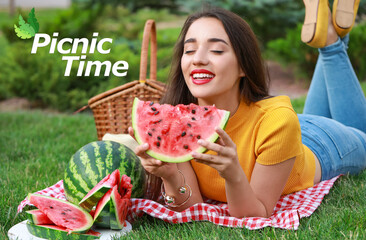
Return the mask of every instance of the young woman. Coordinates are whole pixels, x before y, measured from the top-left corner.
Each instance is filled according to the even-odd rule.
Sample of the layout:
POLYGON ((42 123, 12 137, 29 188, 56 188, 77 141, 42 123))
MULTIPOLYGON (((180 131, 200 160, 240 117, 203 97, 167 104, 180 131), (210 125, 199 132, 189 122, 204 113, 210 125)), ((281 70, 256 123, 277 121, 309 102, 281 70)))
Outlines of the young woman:
MULTIPOLYGON (((176 164, 162 162, 146 155, 145 151, 149 148, 148 144, 138 146, 134 152, 141 157, 144 168, 151 174, 163 180, 161 189, 167 206, 174 210, 181 211, 208 198, 227 203, 231 216, 238 217, 254 216, 259 217, 269 217, 281 195, 308 188, 321 181, 341 174, 358 173, 366 167, 366 101, 346 53, 347 39, 340 39, 337 35, 331 19, 315 24, 311 30, 306 19, 304 26, 308 26, 304 34, 308 39, 308 44, 319 43, 319 38, 325 38, 324 47, 319 50, 319 58, 307 99, 303 116, 294 112, 289 98, 285 96, 271 97, 268 93, 268 84, 256 38, 248 24, 237 15, 222 9, 214 9, 191 15, 185 22, 175 49, 171 76, 168 90, 162 101, 173 105, 195 103, 201 105, 215 105, 219 108, 230 111, 231 115, 225 131, 217 129, 220 139, 214 144, 199 139, 199 144, 210 150, 205 153, 193 153, 194 161, 176 164), (328 31, 319 34, 318 29, 322 24, 327 26, 328 31), (306 35, 313 30, 312 38, 306 35)), ((328 5, 320 4, 321 0, 316 3, 306 3, 306 15, 314 15, 314 11, 328 9, 328 5)), ((132 136, 134 132, 130 127, 129 131, 132 136)))

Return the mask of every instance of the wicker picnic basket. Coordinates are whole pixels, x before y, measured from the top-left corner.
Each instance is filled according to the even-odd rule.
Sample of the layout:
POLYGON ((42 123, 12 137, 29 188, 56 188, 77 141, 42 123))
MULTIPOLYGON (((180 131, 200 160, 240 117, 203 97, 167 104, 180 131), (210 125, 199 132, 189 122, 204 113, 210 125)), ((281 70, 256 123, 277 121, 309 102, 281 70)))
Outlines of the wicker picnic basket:
POLYGON ((154 20, 147 20, 144 29, 141 51, 140 68, 139 79, 125 84, 100 94, 92 98, 87 103, 92 110, 94 117, 99 141, 107 133, 117 134, 128 133, 128 127, 131 126, 131 111, 134 98, 137 97, 142 100, 147 100, 159 102, 165 90, 165 84, 156 81, 157 57, 157 50, 156 29, 154 20), (149 38, 150 40, 150 79, 146 79, 148 62, 149 44, 149 38))

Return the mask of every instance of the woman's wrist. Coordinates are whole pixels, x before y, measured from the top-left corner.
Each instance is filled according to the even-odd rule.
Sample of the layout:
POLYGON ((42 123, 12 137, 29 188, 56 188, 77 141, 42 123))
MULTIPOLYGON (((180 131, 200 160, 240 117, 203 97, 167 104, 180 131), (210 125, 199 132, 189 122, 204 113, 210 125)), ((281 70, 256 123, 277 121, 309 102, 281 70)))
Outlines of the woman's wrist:
POLYGON ((244 178, 247 179, 247 178, 243 170, 239 164, 239 167, 232 168, 232 171, 229 172, 232 173, 228 176, 225 176, 224 178, 226 183, 233 184, 241 184, 239 183, 243 182, 244 178))
POLYGON ((178 208, 183 206, 188 202, 192 195, 192 190, 190 186, 186 182, 185 176, 181 170, 177 170, 177 173, 173 175, 169 178, 162 178, 163 182, 161 188, 161 192, 164 199, 165 203, 168 207, 178 208))

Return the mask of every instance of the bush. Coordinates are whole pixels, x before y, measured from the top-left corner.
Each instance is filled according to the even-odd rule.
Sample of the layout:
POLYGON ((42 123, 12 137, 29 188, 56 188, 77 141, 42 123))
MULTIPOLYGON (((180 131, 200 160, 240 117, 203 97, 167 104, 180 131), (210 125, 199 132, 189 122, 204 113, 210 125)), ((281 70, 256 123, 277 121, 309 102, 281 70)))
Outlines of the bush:
POLYGON ((317 60, 318 53, 317 49, 309 47, 301 41, 301 31, 302 25, 300 24, 294 29, 286 31, 286 37, 270 41, 267 45, 265 53, 265 57, 279 62, 283 65, 287 67, 291 67, 294 71, 297 78, 301 78, 310 79, 314 70, 315 65, 317 60))
POLYGON ((366 79, 366 57, 365 59, 366 53, 366 22, 363 23, 358 25, 354 27, 350 33, 350 39, 348 53, 351 61, 356 73, 361 81, 366 79))
MULTIPOLYGON (((288 31, 285 38, 278 39, 271 41, 267 44, 266 53, 265 51, 266 58, 281 62, 284 66, 293 68, 297 78, 311 79, 316 63, 318 55, 317 49, 311 48, 301 41, 301 30, 302 26, 300 23, 296 28, 288 31)), ((364 34, 366 31, 366 22, 355 25, 350 34, 350 39, 348 53, 350 59, 357 74, 359 79, 362 80, 366 78, 366 59, 362 56, 366 56, 366 35, 364 34)))
MULTIPOLYGON (((129 68, 125 77, 117 77, 112 74, 105 76, 103 67, 100 76, 94 76, 94 69, 89 76, 76 77, 80 61, 74 61, 69 78, 64 76, 67 62, 62 60, 62 55, 58 53, 49 54, 49 47, 39 48, 36 54, 30 54, 33 40, 23 40, 9 41, 7 48, 0 57, 0 63, 2 67, 0 74, 0 100, 16 96, 26 98, 41 107, 49 107, 64 111, 74 111, 85 105, 91 97, 128 82, 139 79, 140 57, 141 40, 145 21, 149 18, 165 20, 174 17, 164 10, 154 11, 142 10, 133 15, 127 10, 120 7, 113 9, 106 7, 103 12, 105 14, 96 19, 92 30, 79 30, 84 32, 82 37, 92 37, 92 32, 99 32, 99 39, 108 37, 113 39, 110 54, 101 54, 97 52, 93 54, 86 54, 86 61, 109 61, 113 64, 118 61, 123 60, 128 62, 129 68), (121 27, 127 27, 132 30, 118 32, 121 27), (110 21, 116 23, 117 29, 109 25, 110 21), (114 10, 118 13, 113 15, 114 10), (121 11, 125 15, 120 15, 121 11)), ((157 76, 159 81, 166 82, 170 67, 173 46, 178 36, 179 29, 158 29, 158 69, 157 76)), ((54 19, 62 19, 55 22, 55 27, 39 24, 50 30, 45 31, 52 36, 52 30, 60 32, 59 40, 63 37, 77 37, 71 27, 72 23, 65 26, 61 24, 68 14, 75 14, 75 10, 69 10, 54 19), (57 30, 59 26, 61 30, 57 30)), ((79 52, 72 55, 82 56, 80 48, 79 52)), ((84 20, 87 14, 79 18, 84 20)), ((83 26, 83 24, 77 24, 74 26, 83 26)))

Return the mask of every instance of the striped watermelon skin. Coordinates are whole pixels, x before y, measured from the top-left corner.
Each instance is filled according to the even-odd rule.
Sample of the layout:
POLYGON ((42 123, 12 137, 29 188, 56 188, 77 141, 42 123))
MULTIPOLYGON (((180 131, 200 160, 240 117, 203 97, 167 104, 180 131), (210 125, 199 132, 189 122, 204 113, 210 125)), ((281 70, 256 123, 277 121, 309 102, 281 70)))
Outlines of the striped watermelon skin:
POLYGON ((132 196, 134 198, 143 197, 145 186, 145 171, 140 162, 140 160, 134 152, 124 145, 113 141, 95 141, 97 142, 92 142, 82 147, 72 156, 66 169, 63 181, 66 198, 73 203, 78 204, 91 189, 106 176, 114 171, 114 170, 119 169, 121 175, 125 174, 131 178, 131 184, 133 185, 132 196))
POLYGON ((101 228, 105 228, 109 229, 110 227, 110 223, 111 215, 110 210, 111 206, 111 201, 108 201, 97 217, 94 220, 94 226, 101 228))
POLYGON ((46 224, 54 224, 47 216, 47 215, 40 210, 38 209, 32 209, 34 210, 30 210, 26 211, 27 217, 29 222, 37 225, 46 224))
POLYGON ((55 225, 36 225, 29 222, 27 222, 27 228, 30 233, 35 236, 40 238, 49 239, 55 239, 69 240, 73 239, 84 240, 90 240, 99 239, 100 237, 95 235, 85 234, 78 234, 74 233, 68 234, 68 232, 64 229, 66 228, 59 227, 55 225))

